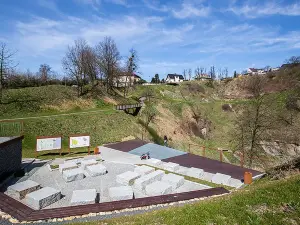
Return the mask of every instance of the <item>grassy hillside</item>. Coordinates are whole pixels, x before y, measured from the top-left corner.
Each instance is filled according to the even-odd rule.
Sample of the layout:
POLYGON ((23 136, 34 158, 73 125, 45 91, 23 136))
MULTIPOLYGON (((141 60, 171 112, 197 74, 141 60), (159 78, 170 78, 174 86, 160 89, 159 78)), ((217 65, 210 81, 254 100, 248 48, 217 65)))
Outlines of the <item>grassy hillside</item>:
POLYGON ((180 225, 187 224, 270 224, 300 224, 300 175, 296 175, 282 180, 272 181, 267 178, 258 181, 247 188, 242 190, 236 191, 230 195, 211 199, 193 204, 186 205, 182 207, 172 207, 168 209, 160 210, 135 216, 130 216, 114 219, 96 222, 74 223, 71 225, 85 225, 108 224, 176 224, 180 225))

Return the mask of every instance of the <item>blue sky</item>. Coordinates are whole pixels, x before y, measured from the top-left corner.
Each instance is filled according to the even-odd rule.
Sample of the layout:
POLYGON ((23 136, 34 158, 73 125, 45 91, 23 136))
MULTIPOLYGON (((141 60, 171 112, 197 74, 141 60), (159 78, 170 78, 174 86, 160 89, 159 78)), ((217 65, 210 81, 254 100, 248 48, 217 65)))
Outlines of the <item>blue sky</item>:
POLYGON ((0 41, 5 42, 11 49, 17 50, 16 61, 20 63, 18 69, 24 71, 29 69, 33 72, 38 71, 39 65, 44 63, 49 64, 56 72, 63 73, 61 62, 68 45, 72 45, 75 39, 84 38, 92 46, 96 44, 106 36, 114 37, 122 56, 126 56, 132 47, 138 50, 140 70, 143 78, 149 80, 156 72, 163 78, 168 73, 182 73, 185 68, 194 70, 197 66, 209 68, 212 64, 218 67, 227 67, 231 75, 234 70, 241 71, 249 67, 263 67, 267 65, 274 67, 281 65, 284 60, 294 55, 300 55, 300 0, 186 0, 182 1, 174 0, 167 1, 151 0, 10 0, 0 0, 0 18, 1 22, 0 35, 0 41))

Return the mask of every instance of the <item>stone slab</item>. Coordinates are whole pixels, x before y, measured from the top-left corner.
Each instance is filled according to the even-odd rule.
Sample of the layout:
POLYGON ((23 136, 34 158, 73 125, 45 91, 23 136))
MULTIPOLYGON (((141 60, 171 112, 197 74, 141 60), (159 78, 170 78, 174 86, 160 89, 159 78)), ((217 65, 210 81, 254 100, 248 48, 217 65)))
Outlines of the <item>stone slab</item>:
POLYGON ((84 190, 77 190, 73 191, 71 199, 71 204, 73 205, 77 205, 92 204, 96 203, 97 193, 96 194, 96 189, 88 189, 84 190))
POLYGON ((74 162, 65 162, 64 164, 60 164, 59 167, 60 174, 61 173, 65 172, 64 171, 73 169, 78 168, 77 164, 74 162))
POLYGON ((211 182, 212 178, 212 177, 216 174, 207 172, 204 171, 201 176, 200 179, 210 182, 211 182))
POLYGON ((212 178, 211 182, 218 184, 220 184, 227 185, 231 176, 220 173, 216 173, 212 178))
POLYGON ((153 158, 151 158, 147 160, 147 164, 148 163, 154 166, 161 166, 163 162, 161 160, 153 158))
POLYGON ((168 171, 175 172, 180 168, 180 165, 176 163, 168 162, 169 163, 164 163, 163 166, 164 169, 168 171))
POLYGON ((188 167, 181 166, 180 165, 178 170, 176 170, 176 173, 183 175, 187 175, 187 173, 189 169, 188 167))
POLYGON ((81 167, 83 170, 86 169, 87 166, 96 165, 99 163, 94 159, 88 159, 90 160, 85 160, 81 161, 81 167))
POLYGON ((237 188, 241 187, 244 183, 240 180, 234 178, 230 178, 228 181, 228 183, 224 185, 226 185, 232 187, 237 188))
POLYGON ((26 195, 30 193, 39 189, 40 189, 40 184, 39 184, 36 182, 29 180, 24 181, 19 183, 17 183, 8 187, 8 193, 13 195, 17 197, 19 200, 24 199, 26 195))
POLYGON ((144 190, 146 186, 156 181, 160 181, 165 173, 165 172, 161 170, 157 170, 149 174, 143 176, 135 180, 134 184, 134 188, 137 188, 139 190, 144 190))
POLYGON ((142 176, 142 175, 146 175, 150 173, 155 171, 155 168, 143 165, 142 166, 138 166, 134 169, 134 173, 135 172, 142 176))
POLYGON ((194 178, 198 178, 200 179, 204 171, 201 169, 196 168, 192 167, 193 168, 189 168, 187 172, 187 176, 194 177, 194 178))
POLYGON ((141 175, 135 172, 129 171, 126 172, 121 174, 120 174, 116 176, 116 181, 121 184, 124 185, 133 185, 134 181, 139 178, 141 177, 141 175))
POLYGON ((172 191, 173 191, 183 185, 185 181, 184 177, 182 176, 177 175, 169 173, 170 174, 166 174, 163 176, 161 181, 169 184, 172 186, 172 191))
POLYGON ((113 187, 109 188, 109 197, 111 200, 112 201, 117 201, 124 200, 133 199, 133 191, 131 186, 121 186, 119 187, 113 187))
POLYGON ((85 175, 84 177, 84 172, 81 168, 77 168, 75 169, 67 170, 63 171, 63 178, 66 182, 70 182, 78 180, 80 180, 84 179, 85 175))
POLYGON ((61 191, 55 189, 50 187, 45 187, 43 188, 38 190, 31 193, 27 194, 25 199, 27 204, 33 208, 38 210, 43 208, 54 203, 55 202, 61 199, 61 191))
POLYGON ((150 196, 154 196, 170 194, 172 193, 172 186, 169 184, 165 182, 161 181, 156 181, 146 186, 145 191, 146 195, 150 196))
POLYGON ((96 165, 87 166, 86 169, 89 175, 93 177, 106 174, 107 173, 107 169, 104 165, 98 164, 96 165))

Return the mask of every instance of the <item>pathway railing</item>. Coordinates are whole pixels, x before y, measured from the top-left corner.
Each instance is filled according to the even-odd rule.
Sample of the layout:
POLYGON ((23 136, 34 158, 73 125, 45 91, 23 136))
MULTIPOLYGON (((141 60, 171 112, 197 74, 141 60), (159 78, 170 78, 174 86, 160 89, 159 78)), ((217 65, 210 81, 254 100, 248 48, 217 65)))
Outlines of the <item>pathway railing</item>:
POLYGON ((136 104, 128 104, 124 105, 126 104, 122 105, 116 105, 115 108, 117 110, 124 110, 129 109, 142 107, 143 105, 142 103, 138 103, 136 104))

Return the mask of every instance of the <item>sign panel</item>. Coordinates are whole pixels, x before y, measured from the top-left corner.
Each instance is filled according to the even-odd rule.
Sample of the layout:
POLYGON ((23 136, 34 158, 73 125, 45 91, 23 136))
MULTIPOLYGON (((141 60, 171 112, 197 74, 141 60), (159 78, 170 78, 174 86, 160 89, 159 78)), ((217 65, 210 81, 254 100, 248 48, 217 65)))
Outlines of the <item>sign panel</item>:
POLYGON ((76 136, 72 137, 71 135, 70 140, 70 148, 76 148, 85 147, 89 147, 90 145, 90 136, 76 136))
POLYGON ((37 142, 36 151, 40 151, 55 150, 59 150, 61 149, 62 139, 61 137, 54 137, 50 138, 51 137, 47 138, 43 138, 39 139, 38 137, 37 142))

